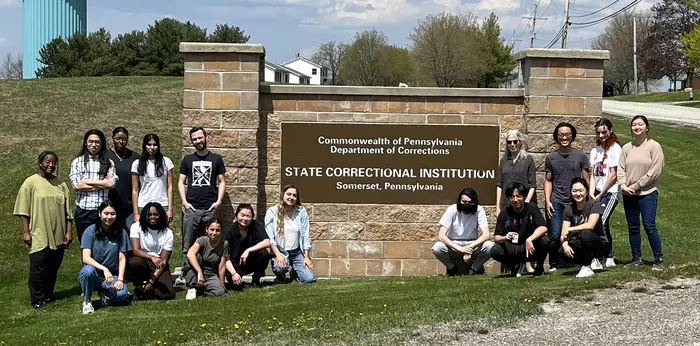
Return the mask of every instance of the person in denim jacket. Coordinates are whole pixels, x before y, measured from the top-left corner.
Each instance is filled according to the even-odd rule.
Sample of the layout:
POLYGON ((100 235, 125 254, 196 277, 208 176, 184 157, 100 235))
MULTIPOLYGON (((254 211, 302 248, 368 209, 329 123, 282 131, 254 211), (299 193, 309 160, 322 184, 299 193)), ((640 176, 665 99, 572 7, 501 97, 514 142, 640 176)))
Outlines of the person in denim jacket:
POLYGON ((271 260, 272 269, 276 276, 278 281, 283 282, 288 271, 293 270, 290 276, 298 282, 307 283, 314 283, 317 279, 313 271, 313 264, 310 257, 311 243, 309 232, 309 221, 307 211, 301 204, 301 200, 297 188, 292 185, 283 186, 281 199, 279 204, 268 209, 265 218, 265 229, 270 241, 270 245, 274 256, 271 260))

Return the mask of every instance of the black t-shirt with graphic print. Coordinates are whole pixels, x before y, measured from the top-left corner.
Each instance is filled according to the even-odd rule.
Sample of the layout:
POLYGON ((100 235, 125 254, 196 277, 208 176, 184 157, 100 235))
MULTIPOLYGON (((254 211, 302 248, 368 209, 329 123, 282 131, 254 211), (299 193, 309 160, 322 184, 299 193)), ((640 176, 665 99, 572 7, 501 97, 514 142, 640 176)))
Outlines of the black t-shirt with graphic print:
POLYGON ((603 230, 602 223, 602 208, 600 202, 589 198, 586 203, 583 210, 578 210, 575 206, 575 202, 567 206, 564 211, 564 220, 569 221, 571 226, 578 226, 587 222, 590 215, 594 213, 601 215, 593 229, 593 231, 601 237, 603 241, 607 241, 607 238, 603 230))
POLYGON ((196 209, 208 209, 217 200, 218 194, 217 183, 219 174, 225 174, 226 170, 223 160, 221 156, 212 152, 208 152, 205 156, 200 156, 195 153, 184 156, 179 173, 186 176, 186 182, 187 188, 186 195, 187 201, 196 209))
POLYGON ((519 213, 509 206, 501 211, 497 218, 497 220, 494 235, 506 236, 509 232, 514 232, 518 233, 518 245, 525 244, 526 239, 532 235, 536 229, 542 226, 546 226, 546 222, 542 214, 535 203, 525 203, 523 208, 519 213))

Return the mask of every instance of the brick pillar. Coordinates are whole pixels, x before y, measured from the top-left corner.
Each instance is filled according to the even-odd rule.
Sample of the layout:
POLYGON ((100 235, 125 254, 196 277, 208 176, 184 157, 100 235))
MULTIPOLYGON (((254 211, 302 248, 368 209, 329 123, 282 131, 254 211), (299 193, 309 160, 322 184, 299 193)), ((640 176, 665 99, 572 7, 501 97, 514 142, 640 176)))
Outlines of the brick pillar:
POLYGON ((521 72, 521 81, 525 89, 524 128, 529 140, 529 151, 534 155, 538 172, 538 199, 540 206, 544 207, 543 187, 544 183, 544 157, 556 147, 552 134, 554 128, 559 122, 566 121, 575 126, 577 131, 577 137, 573 144, 575 148, 581 149, 588 153, 595 145, 595 134, 594 123, 602 116, 603 71, 604 61, 610 58, 609 51, 591 50, 529 49, 515 53, 514 58, 520 62, 521 72))
POLYGON ((184 56, 183 135, 183 154, 194 151, 189 138, 189 129, 194 126, 203 126, 207 132, 209 149, 222 155, 227 171, 226 177, 227 193, 219 215, 227 224, 233 220, 233 209, 239 203, 244 202, 256 205, 258 196, 258 151, 257 134, 259 126, 259 91, 260 81, 264 79, 265 50, 261 44, 183 43, 179 47, 184 56))

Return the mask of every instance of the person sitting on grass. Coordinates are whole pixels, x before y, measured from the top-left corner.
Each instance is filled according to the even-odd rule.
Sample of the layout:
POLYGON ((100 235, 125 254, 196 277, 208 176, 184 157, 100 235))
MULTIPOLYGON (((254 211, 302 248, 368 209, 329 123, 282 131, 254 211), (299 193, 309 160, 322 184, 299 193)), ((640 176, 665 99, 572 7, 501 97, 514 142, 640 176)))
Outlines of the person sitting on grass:
POLYGON ((439 261, 444 264, 447 270, 447 275, 452 276, 464 274, 485 274, 484 264, 490 259, 489 252, 494 243, 488 240, 490 236, 486 214, 483 207, 479 203, 476 191, 470 188, 465 188, 458 194, 456 203, 449 206, 440 219, 439 224, 438 240, 432 248, 432 252, 439 261))
POLYGON ((286 282, 286 273, 291 271, 290 276, 293 281, 304 283, 313 283, 318 279, 313 272, 313 264, 310 257, 311 241, 309 234, 309 220, 307 212, 301 203, 301 198, 297 189, 292 185, 283 186, 280 202, 267 210, 265 217, 265 229, 269 238, 271 248, 274 256, 271 260, 272 269, 278 282, 286 282))
POLYGON ((223 296, 227 294, 224 282, 225 265, 228 260, 229 253, 228 246, 228 242, 221 237, 222 233, 222 226, 219 220, 215 218, 208 221, 205 227, 206 235, 198 238, 195 242, 189 249, 187 253, 188 267, 185 274, 186 283, 189 288, 186 295, 187 300, 195 299, 199 293, 209 296, 223 296))
POLYGON ((262 223, 254 219, 255 214, 251 205, 243 203, 236 208, 236 221, 224 231, 223 239, 229 243, 229 259, 226 263, 227 271, 226 275, 228 282, 238 288, 242 287, 241 277, 248 274, 253 273, 252 282, 254 286, 260 286, 260 280, 264 275, 270 258, 270 254, 267 250, 270 246, 270 241, 262 223))
POLYGON ((128 262, 128 277, 135 287, 135 294, 138 299, 147 299, 153 297, 160 300, 167 300, 175 298, 170 269, 168 262, 173 249, 173 232, 168 226, 168 216, 163 206, 156 202, 150 202, 143 207, 138 221, 131 225, 130 232, 131 245, 133 250, 133 255, 128 262))
POLYGON ((595 271, 603 268, 599 259, 609 252, 606 235, 603 229, 600 216, 602 212, 600 202, 589 195, 589 186, 586 179, 576 177, 571 180, 571 195, 572 203, 565 208, 561 239, 562 245, 559 251, 560 255, 572 258, 571 262, 582 266, 576 277, 583 278, 593 276, 595 271))
POLYGON ((111 301, 118 302, 127 302, 129 298, 127 286, 124 282, 124 276, 126 268, 126 254, 130 249, 128 237, 126 233, 117 222, 117 212, 111 201, 105 200, 98 208, 100 223, 89 226, 82 235, 81 244, 83 266, 78 276, 78 280, 83 294, 82 310, 84 315, 95 311, 91 301, 93 291, 98 290, 103 307, 109 305, 111 301))
POLYGON ((511 269, 511 276, 520 277, 525 263, 535 259, 536 265, 533 275, 538 277, 544 273, 544 262, 548 253, 549 238, 545 236, 547 232, 546 221, 536 204, 524 202, 529 190, 523 184, 515 182, 505 189, 505 195, 510 201, 510 206, 500 212, 497 219, 494 240, 495 244, 490 251, 490 257, 511 269))

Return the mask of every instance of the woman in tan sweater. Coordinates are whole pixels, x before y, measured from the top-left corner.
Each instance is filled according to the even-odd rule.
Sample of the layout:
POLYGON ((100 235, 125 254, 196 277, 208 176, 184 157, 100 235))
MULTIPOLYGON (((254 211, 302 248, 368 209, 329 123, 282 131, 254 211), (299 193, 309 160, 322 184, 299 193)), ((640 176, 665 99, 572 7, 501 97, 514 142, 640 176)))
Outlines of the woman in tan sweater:
POLYGON ((632 255, 632 262, 625 267, 636 267, 644 264, 641 259, 641 239, 639 218, 640 214, 654 257, 654 262, 652 270, 664 270, 662 255, 662 244, 660 235, 656 227, 656 215, 658 200, 658 189, 659 179, 664 163, 664 155, 660 144, 654 140, 648 138, 649 126, 647 118, 642 115, 636 115, 631 122, 631 129, 634 139, 622 147, 617 173, 617 177, 623 196, 623 203, 628 226, 630 243, 632 255))

